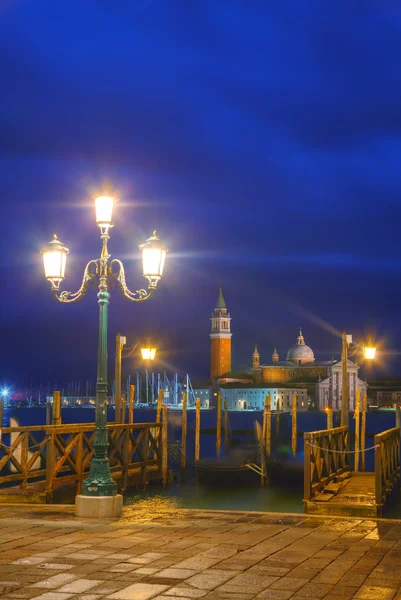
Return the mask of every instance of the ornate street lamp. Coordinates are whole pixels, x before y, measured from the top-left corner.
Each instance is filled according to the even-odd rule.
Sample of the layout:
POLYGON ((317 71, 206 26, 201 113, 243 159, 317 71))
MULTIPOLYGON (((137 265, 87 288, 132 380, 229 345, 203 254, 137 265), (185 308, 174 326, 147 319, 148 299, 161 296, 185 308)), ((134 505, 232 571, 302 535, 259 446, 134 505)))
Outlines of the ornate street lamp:
POLYGON ((349 426, 349 393, 348 370, 348 351, 352 349, 351 357, 359 350, 362 350, 366 360, 372 360, 375 358, 376 348, 371 346, 364 346, 357 344, 351 347, 352 341, 352 335, 348 335, 344 330, 342 333, 342 352, 341 356, 342 366, 342 393, 341 416, 341 426, 349 426))
POLYGON ((117 487, 111 476, 109 462, 107 457, 108 441, 106 407, 108 391, 107 380, 107 317, 110 294, 109 290, 111 282, 117 282, 124 297, 134 302, 141 302, 150 298, 156 290, 157 285, 163 274, 166 254, 168 250, 155 233, 141 246, 144 277, 148 279, 148 290, 140 289, 135 292, 130 291, 126 284, 123 263, 117 259, 110 260, 107 244, 109 237, 109 230, 113 225, 112 219, 113 211, 117 198, 108 185, 103 193, 95 198, 96 220, 101 232, 102 248, 100 258, 89 261, 85 268, 81 286, 77 292, 59 291, 60 284, 65 278, 66 259, 69 251, 56 237, 42 250, 46 278, 50 281, 53 294, 58 301, 64 303, 71 303, 79 301, 86 294, 89 284, 94 281, 98 282, 99 328, 95 430, 93 446, 94 456, 91 462, 88 478, 83 484, 81 494, 76 497, 76 515, 81 516, 107 517, 118 516, 122 510, 122 497, 117 494, 117 487))

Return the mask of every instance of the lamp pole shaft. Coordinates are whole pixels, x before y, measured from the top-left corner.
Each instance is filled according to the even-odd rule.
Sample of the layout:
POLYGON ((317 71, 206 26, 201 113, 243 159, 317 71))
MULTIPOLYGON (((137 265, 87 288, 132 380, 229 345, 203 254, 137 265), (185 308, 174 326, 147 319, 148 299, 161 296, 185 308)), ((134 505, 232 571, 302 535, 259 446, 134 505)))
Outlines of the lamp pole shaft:
POLYGON ((349 427, 349 406, 348 383, 348 348, 347 335, 345 331, 342 331, 342 354, 341 358, 342 362, 342 394, 341 417, 341 426, 345 426, 349 427))
POLYGON ((83 484, 81 494, 88 496, 113 496, 117 494, 117 487, 111 476, 109 461, 107 455, 108 444, 107 423, 107 396, 108 392, 107 375, 107 339, 108 317, 108 307, 110 294, 108 290, 108 264, 107 237, 103 237, 103 245, 102 254, 99 260, 99 290, 98 294, 99 312, 98 364, 97 371, 95 428, 93 447, 94 447, 94 456, 91 461, 88 479, 83 484))

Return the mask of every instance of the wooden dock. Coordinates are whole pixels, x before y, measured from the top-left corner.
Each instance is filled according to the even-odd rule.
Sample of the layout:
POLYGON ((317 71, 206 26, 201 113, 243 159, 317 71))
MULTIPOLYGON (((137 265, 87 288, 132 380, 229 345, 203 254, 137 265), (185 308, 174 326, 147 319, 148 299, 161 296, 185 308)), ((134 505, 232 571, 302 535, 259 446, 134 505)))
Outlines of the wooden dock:
POLYGON ((375 465, 375 473, 352 472, 351 465, 353 455, 349 447, 349 434, 347 426, 304 434, 305 457, 304 472, 304 509, 307 514, 336 515, 359 517, 381 517, 394 492, 400 489, 400 428, 394 428, 376 435, 374 439, 375 465))

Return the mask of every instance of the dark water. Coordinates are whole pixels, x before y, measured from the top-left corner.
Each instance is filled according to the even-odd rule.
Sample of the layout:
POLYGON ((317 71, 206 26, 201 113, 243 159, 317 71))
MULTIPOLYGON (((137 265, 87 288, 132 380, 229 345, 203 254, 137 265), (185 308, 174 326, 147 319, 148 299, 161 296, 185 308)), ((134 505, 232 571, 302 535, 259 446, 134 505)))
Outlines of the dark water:
POLYGON ((124 504, 128 506, 135 505, 143 506, 144 503, 163 503, 166 507, 179 508, 225 510, 236 510, 299 513, 303 513, 302 492, 298 491, 281 489, 267 485, 263 487, 259 485, 249 488, 210 489, 198 484, 194 478, 185 483, 171 484, 164 490, 157 486, 149 486, 148 491, 128 492, 124 497, 124 504))
MULTIPOLYGON (((259 485, 250 488, 216 489, 205 488, 197 483, 192 476, 185 483, 172 483, 164 490, 158 485, 150 485, 147 491, 129 492, 124 500, 127 505, 156 505, 161 503, 165 506, 203 509, 240 510, 303 513, 302 491, 259 485)), ((229 411, 230 447, 243 449, 255 445, 254 422, 262 423, 262 411, 229 411)), ((216 411, 201 411, 201 458, 215 458, 215 443, 216 411)), ((303 432, 326 429, 326 415, 322 413, 305 412, 298 414, 297 460, 303 461, 303 432)), ((290 455, 291 419, 289 413, 282 413, 280 417, 279 435, 277 434, 275 416, 272 414, 272 455, 279 453, 290 455)), ((12 416, 21 425, 39 425, 45 423, 45 407, 5 409, 4 414, 3 426, 9 425, 9 420, 12 416)), ((373 435, 395 426, 395 413, 368 413, 367 418, 366 447, 373 446, 373 435)), ((94 422, 94 408, 66 408, 62 409, 63 423, 94 422)), ((181 412, 170 410, 168 434, 170 444, 181 440, 181 412)), ((195 412, 188 410, 187 464, 190 468, 194 458, 194 434, 195 412)), ((136 423, 155 421, 155 409, 136 409, 134 419, 136 423)), ((401 517, 401 504, 398 500, 385 515, 396 519, 401 517)), ((367 451, 366 456, 366 471, 373 471, 373 451, 367 451)), ((108 421, 114 421, 114 408, 108 408, 108 421)), ((351 448, 354 426, 353 414, 350 416, 351 448)), ((171 459, 170 469, 178 470, 178 464, 171 459)), ((337 414, 334 426, 339 424, 337 414)))

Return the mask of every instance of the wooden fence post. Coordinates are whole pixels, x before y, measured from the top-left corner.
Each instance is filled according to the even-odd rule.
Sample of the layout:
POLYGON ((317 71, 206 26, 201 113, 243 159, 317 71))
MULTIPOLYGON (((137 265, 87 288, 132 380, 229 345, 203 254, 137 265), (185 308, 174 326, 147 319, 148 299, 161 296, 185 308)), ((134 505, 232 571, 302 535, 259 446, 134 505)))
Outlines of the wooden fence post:
POLYGON ((46 503, 52 503, 53 497, 53 489, 54 485, 53 478, 53 472, 55 460, 55 443, 54 439, 55 435, 53 430, 50 435, 46 431, 46 435, 48 435, 48 438, 46 446, 46 503))
POLYGON ((304 433, 304 499, 310 502, 311 498, 311 442, 312 438, 310 433, 304 433))
POLYGON ((149 445, 149 427, 146 427, 146 428, 143 440, 142 450, 144 461, 142 473, 142 484, 146 487, 148 483, 148 462, 150 450, 149 445))
POLYGON ((130 385, 129 405, 129 424, 133 424, 134 422, 134 401, 135 389, 135 385, 130 385))
POLYGON ((198 461, 200 458, 200 398, 196 397, 196 411, 195 432, 195 461, 198 461))
POLYGON ((266 414, 266 433, 265 444, 267 457, 270 458, 271 448, 271 396, 269 392, 266 397, 265 401, 265 405, 267 409, 266 414))
POLYGON ((76 493, 78 496, 81 492, 81 488, 83 477, 83 457, 84 433, 82 429, 81 429, 78 435, 79 437, 76 447, 75 460, 75 465, 77 476, 78 476, 76 489, 76 493))
POLYGON ((61 425, 62 423, 61 410, 61 395, 60 391, 54 391, 53 394, 53 408, 52 421, 52 425, 61 425))
POLYGON ((365 447, 366 429, 367 407, 367 396, 366 393, 363 397, 362 410, 362 414, 361 437, 361 471, 365 471, 365 447))
POLYGON ((20 461, 23 478, 20 484, 20 489, 25 489, 27 486, 28 470, 27 472, 28 454, 29 432, 24 432, 26 433, 18 434, 22 437, 20 445, 21 451, 21 459, 20 461))
POLYGON ((156 414, 156 423, 160 423, 161 421, 161 412, 163 400, 163 391, 162 387, 159 391, 158 398, 156 414))
POLYGON ((162 451, 162 481, 164 488, 168 482, 168 406, 162 406, 162 433, 161 437, 162 451))
POLYGON ((120 415, 121 413, 121 418, 120 422, 121 424, 125 424, 126 417, 127 397, 128 396, 121 396, 123 395, 120 396, 121 402, 121 410, 120 415))
POLYGON ((216 454, 217 458, 219 458, 221 453, 221 431, 222 409, 222 394, 220 391, 217 396, 217 413, 216 436, 216 454))
POLYGON ((356 395, 355 418, 355 441, 354 464, 354 471, 358 473, 359 467, 359 444, 360 438, 359 440, 360 432, 360 397, 361 395, 359 387, 356 391, 356 395))
POLYGON ((47 400, 46 407, 46 425, 51 425, 52 417, 52 404, 48 401, 47 400))
POLYGON ((326 408, 327 420, 327 429, 332 429, 333 427, 333 410, 331 407, 327 407, 329 408, 326 408))
POLYGON ((184 471, 186 467, 186 455, 187 433, 187 392, 183 392, 183 397, 182 420, 182 432, 181 455, 181 470, 184 471))
POLYGON ((375 500, 377 505, 382 505, 383 500, 382 477, 382 458, 381 454, 382 450, 382 446, 379 435, 374 435, 374 457, 375 479, 375 500))
POLYGON ((296 456, 297 446, 297 396, 294 392, 292 395, 292 416, 291 414, 292 420, 292 453, 294 457, 296 456))
POLYGON ((266 448, 267 428, 267 405, 268 395, 266 395, 265 398, 263 414, 262 429, 262 442, 263 442, 262 446, 263 446, 262 450, 264 451, 266 448))
POLYGON ((228 404, 226 398, 224 401, 224 447, 225 453, 227 453, 229 449, 229 437, 228 416, 228 404))

